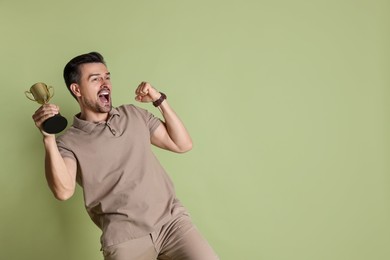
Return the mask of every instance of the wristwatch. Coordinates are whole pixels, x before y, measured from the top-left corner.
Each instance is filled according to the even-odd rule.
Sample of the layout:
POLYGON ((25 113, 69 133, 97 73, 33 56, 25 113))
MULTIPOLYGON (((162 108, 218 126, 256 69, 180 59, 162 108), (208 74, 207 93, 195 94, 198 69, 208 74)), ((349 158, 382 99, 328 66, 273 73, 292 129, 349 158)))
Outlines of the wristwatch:
POLYGON ((164 93, 160 92, 159 93, 161 94, 160 98, 153 102, 153 105, 156 107, 160 106, 162 102, 166 99, 167 99, 167 97, 164 93))

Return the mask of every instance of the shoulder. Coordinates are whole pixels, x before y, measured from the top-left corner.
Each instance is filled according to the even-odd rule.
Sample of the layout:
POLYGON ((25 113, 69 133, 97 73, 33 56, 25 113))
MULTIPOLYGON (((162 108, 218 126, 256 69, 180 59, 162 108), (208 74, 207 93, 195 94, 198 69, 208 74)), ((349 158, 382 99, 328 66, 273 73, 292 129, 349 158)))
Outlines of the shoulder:
POLYGON ((129 105, 123 105, 116 108, 117 109, 119 114, 125 114, 125 115, 129 120, 134 122, 136 121, 141 122, 145 125, 152 131, 161 123, 160 119, 146 109, 137 106, 132 104, 127 104, 129 105))
POLYGON ((65 131, 65 132, 60 135, 56 136, 56 139, 57 145, 64 147, 68 146, 69 145, 73 142, 77 142, 77 136, 76 132, 80 131, 78 130, 72 126, 66 130, 65 131))
POLYGON ((146 111, 146 109, 144 109, 133 104, 124 104, 120 106, 115 108, 118 112, 127 111, 133 112, 142 111, 146 111))
POLYGON ((116 108, 115 108, 118 112, 120 114, 125 114, 133 116, 141 117, 146 118, 150 117, 153 114, 149 112, 149 111, 145 109, 132 104, 124 104, 126 105, 122 105, 116 108))

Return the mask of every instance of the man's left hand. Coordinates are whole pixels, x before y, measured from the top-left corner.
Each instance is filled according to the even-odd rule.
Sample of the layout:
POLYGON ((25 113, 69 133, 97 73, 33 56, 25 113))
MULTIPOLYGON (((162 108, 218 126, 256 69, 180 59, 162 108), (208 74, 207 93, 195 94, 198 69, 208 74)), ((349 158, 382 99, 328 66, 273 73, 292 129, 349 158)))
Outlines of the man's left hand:
POLYGON ((143 102, 151 102, 155 101, 159 99, 161 95, 150 83, 146 82, 142 82, 137 88, 135 91, 136 96, 135 99, 136 101, 143 102))

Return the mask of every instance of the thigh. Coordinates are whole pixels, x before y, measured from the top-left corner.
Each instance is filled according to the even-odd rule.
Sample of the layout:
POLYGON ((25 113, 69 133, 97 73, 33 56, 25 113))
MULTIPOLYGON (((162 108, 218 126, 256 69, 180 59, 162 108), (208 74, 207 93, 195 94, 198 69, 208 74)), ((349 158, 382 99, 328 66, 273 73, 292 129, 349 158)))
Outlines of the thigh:
POLYGON ((127 241, 126 242, 104 248, 103 249, 104 260, 156 260, 157 256, 157 252, 156 251, 153 243, 150 236, 146 236, 144 237, 127 241))
POLYGON ((196 227, 194 226, 189 217, 183 216, 180 220, 175 222, 175 227, 171 227, 168 234, 165 234, 166 238, 167 238, 162 248, 158 257, 158 260, 217 260, 219 259, 217 255, 206 240, 200 233, 196 227))

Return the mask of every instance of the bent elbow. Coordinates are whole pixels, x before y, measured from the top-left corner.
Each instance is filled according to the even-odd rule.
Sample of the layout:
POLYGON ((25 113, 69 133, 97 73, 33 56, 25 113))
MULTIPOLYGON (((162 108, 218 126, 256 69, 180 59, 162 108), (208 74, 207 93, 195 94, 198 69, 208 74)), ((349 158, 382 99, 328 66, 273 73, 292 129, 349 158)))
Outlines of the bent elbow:
POLYGON ((191 150, 192 150, 193 146, 192 142, 188 142, 187 144, 181 147, 180 148, 178 152, 179 153, 185 153, 191 150))
POLYGON ((52 192, 54 193, 54 197, 58 200, 61 201, 65 201, 71 198, 72 197, 74 192, 73 191, 69 191, 67 192, 52 192))
POLYGON ((61 195, 63 194, 60 195, 56 194, 54 195, 56 199, 60 201, 64 201, 68 200, 71 196, 61 195))

